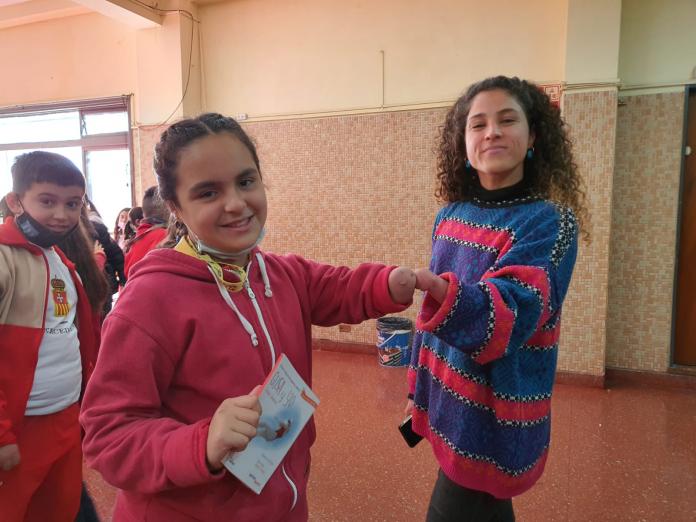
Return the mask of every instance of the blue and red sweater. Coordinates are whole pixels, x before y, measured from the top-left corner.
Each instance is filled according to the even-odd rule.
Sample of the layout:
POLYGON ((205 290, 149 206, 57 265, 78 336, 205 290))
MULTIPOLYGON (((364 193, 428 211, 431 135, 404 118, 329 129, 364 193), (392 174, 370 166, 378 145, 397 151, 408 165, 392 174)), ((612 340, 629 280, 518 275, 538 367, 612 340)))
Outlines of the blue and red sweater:
POLYGON ((408 374, 410 392, 414 397, 413 429, 428 439, 444 473, 457 484, 504 498, 516 496, 530 488, 542 474, 549 449, 551 396, 557 359, 562 304, 569 285, 577 252, 577 223, 572 211, 548 201, 534 198, 523 192, 513 199, 487 198, 449 204, 438 213, 434 224, 431 271, 444 277, 449 283, 445 300, 440 304, 426 294, 417 322, 411 363, 408 374))

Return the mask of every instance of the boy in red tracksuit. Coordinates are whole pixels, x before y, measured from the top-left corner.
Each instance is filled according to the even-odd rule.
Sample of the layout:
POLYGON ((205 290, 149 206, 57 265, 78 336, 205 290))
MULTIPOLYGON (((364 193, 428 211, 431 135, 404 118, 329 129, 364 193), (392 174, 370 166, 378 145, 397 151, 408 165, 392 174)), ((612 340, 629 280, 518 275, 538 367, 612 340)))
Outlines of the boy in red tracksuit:
POLYGON ((20 156, 12 167, 13 189, 5 198, 12 215, 0 227, 0 512, 3 522, 39 521, 72 522, 78 510, 80 500, 82 457, 81 453, 78 400, 96 359, 96 352, 90 304, 72 263, 54 245, 78 226, 85 188, 85 180, 79 170, 67 159, 54 153, 36 151, 20 156))

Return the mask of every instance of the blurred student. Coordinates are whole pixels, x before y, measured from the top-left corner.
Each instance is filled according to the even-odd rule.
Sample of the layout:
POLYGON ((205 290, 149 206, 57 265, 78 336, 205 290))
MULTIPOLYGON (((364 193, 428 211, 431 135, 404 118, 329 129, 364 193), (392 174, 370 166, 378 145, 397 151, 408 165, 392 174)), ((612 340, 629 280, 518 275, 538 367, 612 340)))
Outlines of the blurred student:
POLYGON ((167 234, 167 225, 170 213, 166 205, 159 196, 158 190, 157 186, 152 186, 146 190, 143 196, 142 207, 143 218, 137 227, 135 237, 125 244, 125 256, 124 271, 127 278, 133 265, 143 258, 148 252, 154 248, 166 238, 167 234))

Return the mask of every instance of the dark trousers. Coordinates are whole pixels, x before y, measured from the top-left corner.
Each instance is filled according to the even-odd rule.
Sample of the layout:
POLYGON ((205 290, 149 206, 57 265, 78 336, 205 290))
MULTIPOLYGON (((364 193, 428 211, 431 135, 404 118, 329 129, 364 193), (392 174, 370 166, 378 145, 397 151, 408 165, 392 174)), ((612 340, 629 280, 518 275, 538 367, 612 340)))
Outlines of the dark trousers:
POLYGON ((426 522, 515 522, 515 517, 511 499, 499 499, 487 493, 466 488, 453 482, 440 469, 427 513, 426 522))
POLYGON ((93 502, 87 490, 84 481, 82 484, 82 489, 80 507, 78 514, 74 522, 100 522, 93 502))

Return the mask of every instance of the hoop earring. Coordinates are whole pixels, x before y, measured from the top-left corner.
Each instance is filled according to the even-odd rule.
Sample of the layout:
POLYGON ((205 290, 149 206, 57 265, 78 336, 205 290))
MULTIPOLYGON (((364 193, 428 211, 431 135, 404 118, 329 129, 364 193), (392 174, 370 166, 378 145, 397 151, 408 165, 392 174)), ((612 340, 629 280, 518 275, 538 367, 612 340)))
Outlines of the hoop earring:
POLYGON ((526 158, 530 160, 534 157, 534 148, 532 147, 528 149, 526 153, 526 158))

